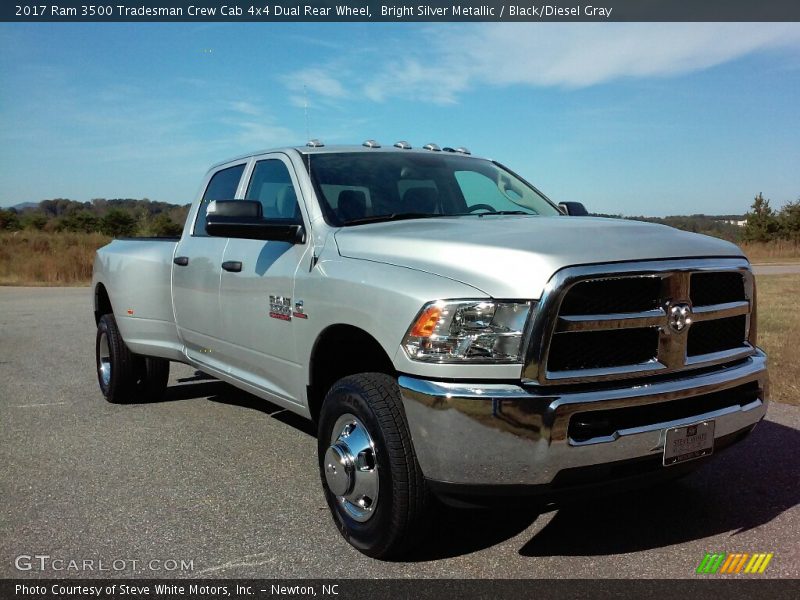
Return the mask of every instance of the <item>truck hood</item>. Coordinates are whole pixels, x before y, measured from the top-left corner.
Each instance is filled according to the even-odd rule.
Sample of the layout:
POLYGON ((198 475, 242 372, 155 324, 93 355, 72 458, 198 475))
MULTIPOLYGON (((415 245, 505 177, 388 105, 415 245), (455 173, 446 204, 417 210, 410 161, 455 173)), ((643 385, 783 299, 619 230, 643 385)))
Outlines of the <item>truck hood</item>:
POLYGON ((432 273, 465 283, 495 298, 539 298, 547 282, 556 271, 568 266, 639 260, 702 257, 743 257, 741 250, 733 244, 714 238, 651 223, 609 218, 513 216, 445 217, 368 224, 342 228, 334 235, 341 256, 385 263, 432 273))

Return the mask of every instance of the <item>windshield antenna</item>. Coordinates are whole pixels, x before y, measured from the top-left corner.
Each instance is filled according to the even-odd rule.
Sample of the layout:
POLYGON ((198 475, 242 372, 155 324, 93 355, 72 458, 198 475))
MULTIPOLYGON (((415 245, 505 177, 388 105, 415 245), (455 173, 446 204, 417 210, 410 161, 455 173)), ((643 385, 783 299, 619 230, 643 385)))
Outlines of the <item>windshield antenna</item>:
MULTIPOLYGON (((310 134, 310 124, 308 105, 308 92, 307 85, 303 84, 304 100, 304 113, 306 133, 306 139, 307 145, 309 144, 311 139, 310 134)), ((319 259, 317 245, 314 244, 311 261, 309 268, 309 273, 315 267, 319 259)), ((307 160, 307 169, 310 182, 311 180, 311 167, 310 152, 306 152, 307 160)))
MULTIPOLYGON (((305 84, 303 85, 304 97, 304 112, 306 131, 306 141, 311 140, 310 133, 310 120, 309 115, 308 96, 308 92, 307 85, 305 84)), ((307 169, 310 179, 311 175, 311 166, 310 153, 307 153, 307 169)))
POLYGON ((308 100, 307 85, 303 84, 304 98, 304 112, 306 131, 306 140, 310 140, 310 129, 309 125, 308 104, 308 100))

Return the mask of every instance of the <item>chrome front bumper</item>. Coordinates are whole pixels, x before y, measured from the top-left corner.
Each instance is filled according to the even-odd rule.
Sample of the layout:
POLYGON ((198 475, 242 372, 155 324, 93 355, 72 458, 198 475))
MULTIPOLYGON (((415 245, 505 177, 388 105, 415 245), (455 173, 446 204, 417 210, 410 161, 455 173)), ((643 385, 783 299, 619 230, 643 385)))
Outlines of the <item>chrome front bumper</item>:
POLYGON ((666 429, 711 419, 715 421, 715 439, 750 430, 765 415, 768 402, 768 381, 765 354, 758 350, 753 356, 731 367, 659 381, 590 389, 574 386, 568 391, 508 384, 438 382, 403 376, 398 379, 418 461, 426 478, 437 482, 478 486, 509 485, 548 485, 563 470, 659 455, 663 452, 666 429), (758 392, 752 401, 668 420, 619 429, 610 434, 577 441, 570 438, 568 431, 571 417, 579 413, 660 404, 732 390, 747 385, 758 392))

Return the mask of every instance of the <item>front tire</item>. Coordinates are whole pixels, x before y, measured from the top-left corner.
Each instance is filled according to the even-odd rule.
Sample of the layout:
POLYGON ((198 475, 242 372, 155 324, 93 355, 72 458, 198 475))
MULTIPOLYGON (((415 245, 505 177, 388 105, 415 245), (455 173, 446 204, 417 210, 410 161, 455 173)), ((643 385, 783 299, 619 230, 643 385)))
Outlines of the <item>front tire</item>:
POLYGON ((103 395, 109 403, 127 403, 159 400, 163 395, 169 379, 169 360, 143 356, 132 353, 125 344, 112 313, 102 316, 98 324, 96 343, 96 361, 98 380, 103 395))
POLYGON ((371 557, 384 559, 396 557, 411 549, 421 538, 427 525, 431 504, 428 489, 415 455, 404 413, 396 379, 382 373, 367 373, 346 377, 336 382, 326 396, 319 419, 318 442, 319 467, 324 493, 336 525, 345 539, 361 552, 371 557))

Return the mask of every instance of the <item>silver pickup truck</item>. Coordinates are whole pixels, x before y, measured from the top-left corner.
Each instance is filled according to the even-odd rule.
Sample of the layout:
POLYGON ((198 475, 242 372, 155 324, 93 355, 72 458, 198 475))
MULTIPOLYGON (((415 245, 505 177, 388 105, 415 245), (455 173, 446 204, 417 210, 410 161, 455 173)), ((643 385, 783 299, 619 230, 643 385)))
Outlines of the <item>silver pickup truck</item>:
MULTIPOLYGON (((415 150, 405 141, 386 148, 373 141, 355 147, 327 147, 315 140, 306 145, 248 154, 210 168, 179 240, 117 240, 97 252, 93 277, 97 372, 102 393, 109 402, 139 402, 157 398, 167 386, 170 360, 181 362, 315 421, 322 488, 339 531, 352 545, 371 557, 391 557, 406 551, 423 536, 433 505, 483 506, 514 501, 552 501, 595 486, 617 489, 684 474, 721 449, 744 438, 765 415, 768 399, 766 356, 756 346, 756 289, 749 263, 735 244, 647 223, 567 215, 539 191, 500 163, 431 144, 415 150)), ((265 452, 280 452, 277 441, 264 440, 265 452)))

